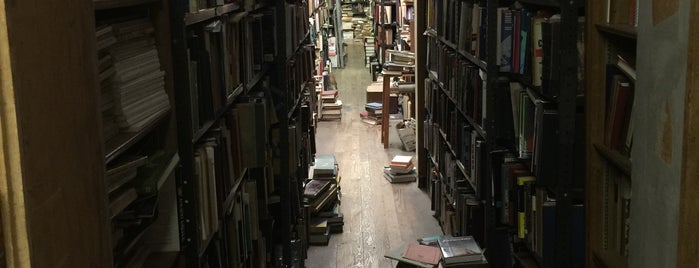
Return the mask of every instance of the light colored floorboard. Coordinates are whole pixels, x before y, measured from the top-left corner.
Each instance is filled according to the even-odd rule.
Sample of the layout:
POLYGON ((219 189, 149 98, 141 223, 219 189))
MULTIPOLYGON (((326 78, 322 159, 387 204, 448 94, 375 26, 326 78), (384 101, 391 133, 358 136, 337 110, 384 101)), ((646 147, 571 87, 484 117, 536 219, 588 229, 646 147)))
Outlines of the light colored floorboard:
POLYGON ((395 122, 392 122, 389 148, 384 150, 380 140, 380 126, 373 126, 361 122, 359 115, 366 103, 365 89, 371 82, 371 77, 364 65, 362 43, 353 43, 349 45, 348 67, 333 70, 339 92, 339 98, 343 103, 343 119, 336 121, 320 121, 317 132, 317 153, 334 153, 340 166, 342 200, 340 210, 344 215, 344 233, 332 235, 329 246, 313 246, 309 249, 306 264, 309 268, 344 267, 393 267, 396 263, 382 257, 389 250, 404 243, 415 242, 418 238, 442 233, 438 223, 432 216, 428 194, 417 188, 417 183, 399 184, 390 184, 383 177, 383 167, 388 164, 390 159, 397 154, 413 154, 402 150, 400 141, 395 131, 395 122))

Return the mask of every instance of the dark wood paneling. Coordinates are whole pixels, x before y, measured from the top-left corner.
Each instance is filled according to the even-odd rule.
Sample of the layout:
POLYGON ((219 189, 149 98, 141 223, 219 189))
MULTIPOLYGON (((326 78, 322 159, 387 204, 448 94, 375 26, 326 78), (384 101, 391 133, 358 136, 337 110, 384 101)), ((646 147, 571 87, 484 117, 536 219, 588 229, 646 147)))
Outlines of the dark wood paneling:
POLYGON ((99 101, 96 78, 95 27, 92 1, 80 0, 46 1, 38 0, 23 0, 19 1, 5 1, 5 9, 12 75, 12 87, 2 89, 14 91, 15 99, 21 176, 13 179, 21 180, 29 247, 28 251, 32 267, 111 267, 111 249, 108 238, 108 228, 104 179, 104 159, 100 126, 99 101))

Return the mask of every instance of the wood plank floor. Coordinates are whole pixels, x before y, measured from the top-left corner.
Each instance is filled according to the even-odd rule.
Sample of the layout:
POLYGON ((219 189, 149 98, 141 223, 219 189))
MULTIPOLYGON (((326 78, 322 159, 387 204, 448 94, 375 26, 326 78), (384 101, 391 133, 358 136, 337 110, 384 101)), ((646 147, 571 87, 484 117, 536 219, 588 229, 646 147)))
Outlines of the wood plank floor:
POLYGON ((342 196, 340 210, 344 215, 344 233, 332 235, 328 246, 312 246, 308 252, 307 267, 314 268, 375 267, 395 267, 396 263, 382 257, 388 250, 404 243, 414 242, 419 237, 442 234, 441 228, 432 216, 428 193, 417 188, 417 183, 401 184, 390 184, 383 177, 383 168, 395 154, 415 154, 403 151, 394 127, 392 129, 389 149, 384 149, 380 141, 380 126, 374 126, 363 123, 358 114, 365 108, 365 87, 371 83, 371 76, 364 66, 364 57, 362 44, 353 42, 349 46, 348 64, 346 68, 333 70, 339 92, 339 98, 343 103, 343 117, 341 121, 320 122, 317 132, 318 153, 334 153, 339 163, 339 173, 342 178, 340 185, 342 196))

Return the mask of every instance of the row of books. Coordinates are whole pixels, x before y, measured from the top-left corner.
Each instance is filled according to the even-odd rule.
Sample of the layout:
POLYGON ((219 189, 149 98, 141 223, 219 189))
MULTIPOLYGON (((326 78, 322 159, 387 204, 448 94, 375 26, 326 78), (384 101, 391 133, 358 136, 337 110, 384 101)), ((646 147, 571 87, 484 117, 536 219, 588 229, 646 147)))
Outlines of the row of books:
MULTIPOLYGON (((527 88, 517 82, 509 82, 509 92, 511 103, 512 116, 501 116, 503 123, 512 121, 512 129, 514 129, 514 147, 519 159, 527 159, 529 169, 538 179, 541 186, 555 187, 559 179, 558 159, 559 155, 558 148, 558 127, 559 119, 558 112, 555 106, 531 88, 527 88)), ((584 167, 584 141, 584 116, 581 112, 576 115, 575 148, 575 159, 574 170, 577 175, 570 178, 573 182, 572 187, 582 188, 584 184, 582 175, 584 167)), ((510 112, 508 106, 505 112, 510 112)))
MULTIPOLYGON (((529 251, 540 257, 542 267, 554 267, 556 246, 555 234, 556 208, 556 200, 543 185, 539 184, 538 178, 532 175, 526 164, 510 153, 504 152, 493 158, 495 163, 500 166, 500 172, 494 174, 494 178, 501 181, 494 182, 498 190, 495 194, 500 205, 496 207, 498 211, 498 220, 500 224, 513 227, 513 241, 523 243, 529 251)), ((584 231, 583 204, 573 204, 570 218, 571 236, 571 254, 575 267, 581 267, 584 262, 584 231)), ((623 235, 619 235, 620 239, 623 239, 623 235)))
POLYGON ((428 43, 428 68, 431 72, 434 79, 439 79, 439 84, 430 85, 426 89, 442 90, 446 94, 430 94, 430 103, 436 102, 443 103, 439 98, 446 98, 447 101, 451 100, 462 113, 470 117, 478 124, 482 124, 482 119, 486 117, 485 92, 486 88, 485 77, 485 73, 481 69, 464 58, 458 57, 457 52, 443 44, 439 43, 435 38, 429 38, 428 43))
POLYGON ((314 80, 312 73, 314 69, 314 52, 312 49, 304 47, 294 56, 292 61, 288 63, 286 68, 287 78, 287 88, 286 93, 287 107, 291 108, 298 104, 299 98, 303 92, 307 90, 307 87, 311 87, 314 80))
MULTIPOLYGON (((286 20, 285 24, 286 36, 286 55, 292 55, 300 42, 305 39, 309 33, 310 28, 308 18, 309 18, 308 9, 303 6, 292 4, 286 4, 286 20)), ((265 35, 270 35, 270 32, 266 32, 265 35)))
POLYGON ((626 156, 630 155, 630 150, 632 145, 634 121, 631 116, 633 112, 635 77, 635 70, 622 58, 618 55, 617 64, 607 64, 607 71, 606 89, 607 95, 605 126, 605 134, 604 141, 606 145, 613 150, 620 152, 626 156))
POLYGON ((319 154, 315 157, 314 164, 309 171, 309 179, 304 186, 304 199, 309 208, 311 216, 308 227, 308 241, 309 245, 328 245, 331 234, 343 232, 344 218, 342 214, 339 210, 340 206, 340 177, 338 173, 338 164, 333 154, 319 154))
POLYGON ((486 23, 486 8, 478 3, 474 3, 466 1, 450 0, 440 0, 438 1, 432 1, 428 7, 428 27, 436 31, 438 35, 442 37, 448 42, 454 45, 457 50, 473 55, 477 58, 484 60, 486 55, 485 35, 480 33, 485 31, 486 23))
POLYGON ((216 19, 205 25, 194 25, 189 28, 188 50, 189 74, 192 121, 192 132, 196 133, 204 124, 213 120, 217 112, 226 105, 238 90, 237 94, 242 93, 242 83, 251 83, 257 74, 262 71, 263 64, 274 59, 275 42, 264 37, 270 35, 262 33, 271 31, 271 26, 267 21, 274 11, 263 11, 247 17, 237 14, 216 19))

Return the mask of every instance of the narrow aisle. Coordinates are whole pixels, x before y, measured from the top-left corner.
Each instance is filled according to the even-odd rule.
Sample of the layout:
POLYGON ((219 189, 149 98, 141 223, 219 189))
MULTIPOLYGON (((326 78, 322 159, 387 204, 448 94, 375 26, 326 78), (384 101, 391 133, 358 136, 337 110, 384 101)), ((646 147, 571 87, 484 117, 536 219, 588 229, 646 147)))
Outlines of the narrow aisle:
POLYGON ((416 182, 405 184, 391 184, 383 178, 383 168, 395 154, 410 154, 401 149, 397 134, 392 133, 390 148, 384 150, 380 140, 380 126, 374 126, 363 123, 359 116, 365 105, 365 89, 371 82, 371 76, 364 66, 364 56, 362 44, 352 42, 348 47, 348 66, 344 69, 335 69, 334 74, 339 92, 339 98, 343 103, 343 115, 341 121, 320 121, 316 138, 318 153, 334 153, 339 164, 339 174, 342 178, 340 185, 342 193, 340 211, 344 216, 344 233, 332 235, 328 246, 311 246, 308 251, 307 267, 313 268, 376 267, 394 267, 396 263, 382 257, 389 249, 412 242, 421 237, 441 234, 441 230, 437 222, 432 216, 428 194, 418 189, 416 182))

